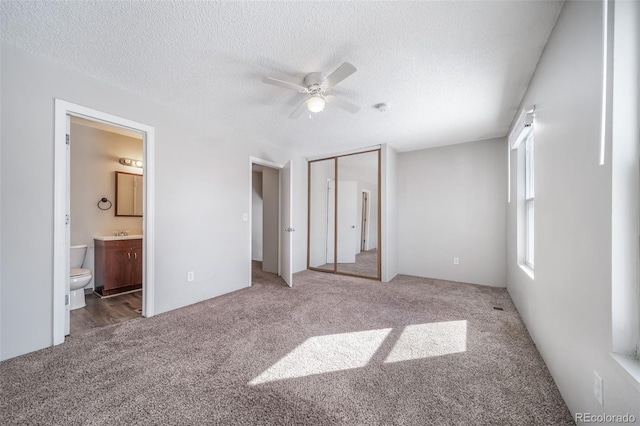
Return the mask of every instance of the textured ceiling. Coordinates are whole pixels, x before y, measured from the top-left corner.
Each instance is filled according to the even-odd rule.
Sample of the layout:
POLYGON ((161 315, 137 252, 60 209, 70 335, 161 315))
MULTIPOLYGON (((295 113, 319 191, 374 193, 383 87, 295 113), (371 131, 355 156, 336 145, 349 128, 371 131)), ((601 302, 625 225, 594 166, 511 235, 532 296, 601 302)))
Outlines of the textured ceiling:
POLYGON ((1 1, 1 40, 94 76, 210 120, 230 126, 273 144, 314 155, 387 142, 402 151, 505 136, 563 3, 558 1, 376 2, 68 2, 64 1, 17 2, 1 1), (264 75, 301 82, 306 73, 317 71, 328 73, 347 60, 359 70, 336 87, 333 93, 363 107, 355 116, 329 106, 321 113, 294 120, 287 118, 305 95, 262 83, 264 75), (390 105, 389 110, 381 114, 374 106, 383 101, 390 105))

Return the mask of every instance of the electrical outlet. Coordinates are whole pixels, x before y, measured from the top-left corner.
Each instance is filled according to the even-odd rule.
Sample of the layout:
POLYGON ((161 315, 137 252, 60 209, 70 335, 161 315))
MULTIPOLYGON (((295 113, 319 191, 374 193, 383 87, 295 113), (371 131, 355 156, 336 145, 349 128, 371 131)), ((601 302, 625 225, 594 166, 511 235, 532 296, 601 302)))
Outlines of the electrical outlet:
POLYGON ((193 282, 195 278, 194 273, 194 271, 189 271, 187 274, 187 281, 189 282, 193 282))
POLYGON ((459 258, 455 257, 454 256, 453 263, 454 265, 458 265, 459 263, 459 258))
POLYGON ((594 395, 600 404, 601 405, 603 405, 603 382, 601 377, 600 377, 596 371, 594 371, 593 374, 593 389, 594 395))

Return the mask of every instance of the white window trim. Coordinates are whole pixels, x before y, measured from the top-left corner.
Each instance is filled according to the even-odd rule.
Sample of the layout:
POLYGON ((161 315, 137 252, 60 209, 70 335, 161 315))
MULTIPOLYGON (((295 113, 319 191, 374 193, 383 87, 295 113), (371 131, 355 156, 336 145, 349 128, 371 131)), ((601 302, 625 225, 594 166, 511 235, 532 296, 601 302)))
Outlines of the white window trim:
POLYGON ((535 104, 524 108, 513 126, 508 138, 509 144, 512 150, 516 150, 523 141, 527 139, 530 134, 532 133, 535 108, 535 104))
MULTIPOLYGON (((517 178, 518 186, 517 193, 519 193, 517 210, 518 231, 517 235, 518 243, 517 265, 532 279, 534 279, 534 269, 535 254, 532 262, 529 258, 529 244, 530 240, 529 236, 534 230, 530 231, 527 216, 527 208, 530 204, 535 206, 533 194, 530 196, 527 185, 528 176, 523 176, 527 169, 532 167, 527 164, 529 159, 525 152, 524 164, 518 160, 518 164, 517 178), (522 183, 525 185, 524 192, 524 198, 521 187, 522 183), (522 170, 519 168, 522 163, 522 170), (520 228, 524 225, 524 229, 520 228)), ((523 142, 531 140, 529 143, 533 143, 533 132, 535 105, 524 106, 517 119, 514 123, 508 137, 509 151, 518 150, 523 142)), ((508 156, 509 183, 511 183, 511 169, 510 165, 511 155, 508 156)), ((508 184, 508 202, 511 202, 511 188, 508 184)), ((534 214, 534 225, 535 223, 535 212, 534 214)), ((532 181, 535 182, 535 176, 532 181)), ((536 250, 532 250, 534 254, 536 250)))
POLYGON ((640 156, 639 132, 637 120, 640 105, 640 95, 638 91, 637 72, 640 66, 635 56, 627 54, 633 46, 637 46, 640 5, 635 2, 623 2, 603 1, 603 79, 602 114, 600 148, 600 164, 605 165, 605 153, 610 142, 612 203, 612 244, 611 249, 612 271, 612 310, 612 363, 622 375, 636 390, 640 391, 640 284, 638 236, 640 232, 640 194, 638 160, 640 156))
POLYGON ((534 237, 535 223, 535 205, 534 201, 535 193, 535 175, 534 171, 535 163, 535 157, 533 133, 529 131, 529 135, 526 140, 525 145, 525 199, 524 203, 525 237, 525 265, 533 271, 535 262, 535 241, 534 237), (531 223, 529 213, 531 207, 533 218, 533 223, 531 223))
POLYGON ((615 361, 613 364, 618 367, 623 376, 627 379, 628 383, 632 386, 638 391, 640 391, 640 359, 616 353, 610 353, 611 358, 615 361))

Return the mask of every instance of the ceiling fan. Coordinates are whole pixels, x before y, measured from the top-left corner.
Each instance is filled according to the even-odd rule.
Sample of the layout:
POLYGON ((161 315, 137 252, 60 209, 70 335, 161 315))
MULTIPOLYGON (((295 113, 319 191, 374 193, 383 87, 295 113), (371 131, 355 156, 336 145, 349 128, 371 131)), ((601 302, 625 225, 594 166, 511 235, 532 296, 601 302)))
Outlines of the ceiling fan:
POLYGON ((307 75, 304 79, 304 86, 302 85, 283 80, 270 77, 262 78, 264 83, 282 87, 308 95, 310 96, 294 110, 288 117, 293 119, 298 118, 307 110, 314 113, 321 112, 324 108, 326 103, 333 105, 351 113, 357 113, 360 109, 360 107, 333 95, 331 95, 325 93, 358 70, 352 64, 345 62, 327 76, 319 72, 314 72, 307 75))

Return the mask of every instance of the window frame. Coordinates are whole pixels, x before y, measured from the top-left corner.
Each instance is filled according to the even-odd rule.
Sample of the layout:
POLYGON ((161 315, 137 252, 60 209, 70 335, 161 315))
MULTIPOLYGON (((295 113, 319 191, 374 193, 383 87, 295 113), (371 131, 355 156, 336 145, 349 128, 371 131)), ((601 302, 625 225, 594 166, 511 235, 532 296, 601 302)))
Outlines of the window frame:
POLYGON ((524 167, 525 183, 525 197, 524 205, 525 209, 524 213, 525 219, 525 265, 533 271, 534 270, 535 248, 535 240, 534 236, 535 222, 535 204, 534 200, 535 196, 535 153, 533 133, 532 131, 525 141, 525 163, 524 167))

